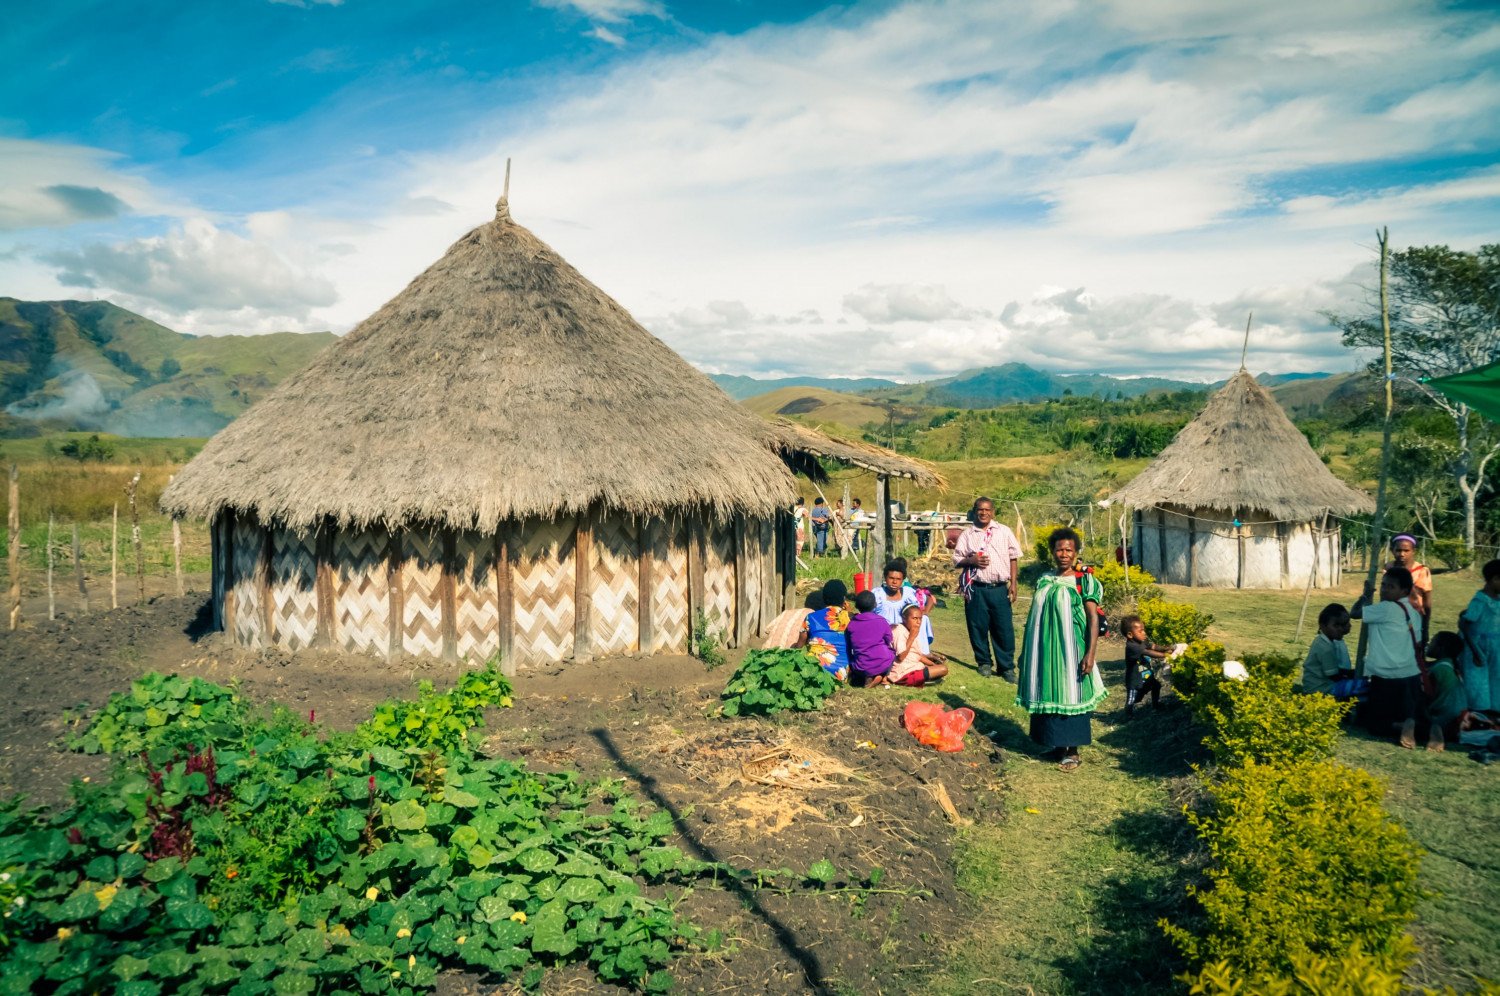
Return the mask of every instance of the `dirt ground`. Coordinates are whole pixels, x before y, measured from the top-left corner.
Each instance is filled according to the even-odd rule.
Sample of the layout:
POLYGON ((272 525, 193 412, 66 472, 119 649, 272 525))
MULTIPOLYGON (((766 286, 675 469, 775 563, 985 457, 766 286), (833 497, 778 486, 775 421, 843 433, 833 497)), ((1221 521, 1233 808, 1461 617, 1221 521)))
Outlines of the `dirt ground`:
MULTIPOLYGON (((881 892, 820 894, 699 886, 682 898, 679 910, 689 920, 727 938, 721 952, 683 957, 672 970, 686 992, 909 992, 902 980, 934 960, 971 914, 953 884, 953 826, 979 817, 998 818, 1000 750, 973 732, 963 753, 943 754, 919 745, 899 726, 899 706, 879 692, 840 695, 826 711, 778 723, 714 718, 718 695, 733 666, 709 672, 694 658, 610 659, 525 671, 515 677, 516 706, 492 712, 484 750, 542 767, 616 778, 674 816, 684 852, 748 869, 806 868, 826 857, 840 870, 834 888, 882 867, 881 892)), ((10 688, 0 699, 0 798, 20 791, 40 805, 63 802, 71 779, 103 777, 103 759, 68 753, 57 746, 70 725, 146 670, 173 672, 238 683, 253 698, 316 711, 319 722, 345 729, 367 717, 373 703, 410 692, 419 677, 446 685, 458 668, 441 662, 405 660, 396 663, 327 653, 244 652, 208 632, 202 594, 181 598, 158 596, 147 605, 29 625, 0 637, 0 668, 10 688)), ((545 992, 601 991, 590 972, 578 967, 549 974, 545 992)), ((455 973, 441 980, 448 993, 495 992, 484 980, 455 973)))

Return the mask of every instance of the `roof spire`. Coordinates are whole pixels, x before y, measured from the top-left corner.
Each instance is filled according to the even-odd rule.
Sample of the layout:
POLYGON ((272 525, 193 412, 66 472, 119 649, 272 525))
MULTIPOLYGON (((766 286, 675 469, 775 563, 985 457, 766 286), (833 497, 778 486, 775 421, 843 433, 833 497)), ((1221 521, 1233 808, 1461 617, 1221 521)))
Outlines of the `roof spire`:
POLYGON ((1243 372, 1246 370, 1246 361, 1248 350, 1248 345, 1251 323, 1253 316, 1253 310, 1247 314, 1247 322, 1246 326, 1240 371, 1243 372))
POLYGON ((507 157, 506 162, 504 183, 502 193, 496 205, 496 216, 497 220, 509 221, 511 217, 508 202, 511 167, 511 159, 507 157))

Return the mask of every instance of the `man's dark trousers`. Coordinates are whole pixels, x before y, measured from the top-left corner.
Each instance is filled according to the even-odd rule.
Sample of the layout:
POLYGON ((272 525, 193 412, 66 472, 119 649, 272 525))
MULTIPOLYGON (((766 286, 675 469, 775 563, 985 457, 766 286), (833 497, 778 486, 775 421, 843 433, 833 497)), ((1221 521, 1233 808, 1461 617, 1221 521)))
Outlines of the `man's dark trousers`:
POLYGON ((1003 677, 1012 677, 1015 665, 1015 638, 1011 604, 1007 584, 983 585, 975 583, 972 588, 972 597, 965 604, 966 623, 974 661, 980 673, 988 675, 997 669, 1003 677), (991 654, 991 639, 994 645, 994 655, 991 654))

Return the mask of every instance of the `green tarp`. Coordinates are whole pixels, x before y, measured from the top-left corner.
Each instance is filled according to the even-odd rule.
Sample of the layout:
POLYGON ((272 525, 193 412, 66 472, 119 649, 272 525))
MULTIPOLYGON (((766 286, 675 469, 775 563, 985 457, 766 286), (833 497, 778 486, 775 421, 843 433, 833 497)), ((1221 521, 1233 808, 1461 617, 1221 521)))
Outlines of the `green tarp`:
POLYGON ((1426 381, 1427 385, 1453 400, 1466 404, 1489 420, 1500 423, 1500 361, 1488 365, 1459 373, 1426 381))

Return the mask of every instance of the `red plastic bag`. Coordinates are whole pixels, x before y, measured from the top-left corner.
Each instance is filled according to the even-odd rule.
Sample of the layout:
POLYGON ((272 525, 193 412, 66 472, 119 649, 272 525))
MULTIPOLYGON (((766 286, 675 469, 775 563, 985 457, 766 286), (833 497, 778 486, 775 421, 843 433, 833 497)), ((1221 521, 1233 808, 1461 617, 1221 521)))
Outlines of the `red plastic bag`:
POLYGON ((907 704, 903 714, 902 724, 919 742, 945 752, 958 752, 964 748, 964 736, 974 720, 974 712, 970 709, 961 707, 950 711, 935 703, 912 701, 907 704))

